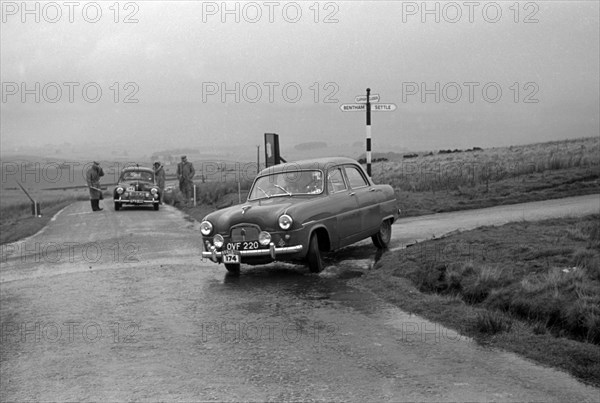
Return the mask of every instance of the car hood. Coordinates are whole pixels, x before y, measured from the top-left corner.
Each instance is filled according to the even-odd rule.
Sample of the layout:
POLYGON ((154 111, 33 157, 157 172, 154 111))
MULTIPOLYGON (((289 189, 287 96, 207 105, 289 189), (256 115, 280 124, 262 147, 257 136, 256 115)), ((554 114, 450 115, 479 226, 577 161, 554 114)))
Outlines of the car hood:
POLYGON ((216 232, 221 232, 228 231, 230 227, 243 223, 255 224, 260 226, 262 230, 272 231, 276 231, 280 230, 278 226, 278 218, 283 214, 290 211, 297 205, 305 203, 309 200, 302 197, 291 197, 283 196, 281 197, 273 197, 269 199, 263 199, 247 202, 214 212, 208 215, 205 219, 212 223, 216 232))

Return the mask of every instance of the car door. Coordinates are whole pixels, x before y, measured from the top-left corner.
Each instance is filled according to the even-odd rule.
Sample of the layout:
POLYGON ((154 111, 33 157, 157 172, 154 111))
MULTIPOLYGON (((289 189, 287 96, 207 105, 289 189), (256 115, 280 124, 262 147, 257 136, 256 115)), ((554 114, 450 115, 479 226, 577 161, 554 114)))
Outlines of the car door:
POLYGON ((358 201, 354 192, 350 190, 342 171, 342 167, 335 167, 328 170, 327 181, 327 191, 333 208, 336 213, 336 218, 337 234, 330 234, 332 237, 332 241, 336 242, 337 246, 335 248, 351 243, 351 240, 356 233, 356 229, 361 226, 361 216, 358 201))
POLYGON ((357 238, 362 239, 365 235, 369 235, 380 226, 381 222, 380 202, 378 198, 382 197, 381 192, 374 186, 370 184, 364 172, 357 165, 344 165, 346 176, 352 193, 354 193, 360 209, 361 223, 356 232, 360 234, 357 238))

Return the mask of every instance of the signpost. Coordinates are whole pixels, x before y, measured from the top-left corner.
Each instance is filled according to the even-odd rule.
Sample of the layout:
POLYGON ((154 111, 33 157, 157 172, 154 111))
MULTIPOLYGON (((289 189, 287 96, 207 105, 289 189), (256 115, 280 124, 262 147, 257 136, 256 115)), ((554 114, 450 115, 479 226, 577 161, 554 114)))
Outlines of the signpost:
POLYGON ((356 103, 354 104, 344 104, 340 105, 340 109, 344 112, 359 112, 366 111, 366 104, 360 104, 356 103))
MULTIPOLYGON (((369 102, 374 103, 375 103, 379 102, 380 98, 380 95, 378 94, 373 94, 369 96, 369 102)), ((355 102, 360 103, 366 103, 367 99, 367 97, 363 95, 360 95, 355 97, 355 102)))
MULTIPOLYGON (((344 112, 362 112, 366 111, 366 103, 355 103, 351 104, 344 104, 340 105, 340 110, 344 112)), ((380 112, 387 112, 396 110, 397 106, 394 104, 371 104, 371 111, 380 112)))
POLYGON ((344 104, 340 105, 340 110, 344 112, 359 112, 366 111, 366 151, 367 173, 371 177, 371 111, 380 112, 390 112, 396 110, 396 104, 380 104, 380 94, 370 94, 370 87, 365 90, 367 91, 366 95, 359 95, 354 98, 356 103, 350 104, 344 104), (370 103, 376 103, 373 105, 370 103))
POLYGON ((371 106, 372 111, 381 112, 387 112, 396 110, 396 105, 394 104, 376 104, 371 106))

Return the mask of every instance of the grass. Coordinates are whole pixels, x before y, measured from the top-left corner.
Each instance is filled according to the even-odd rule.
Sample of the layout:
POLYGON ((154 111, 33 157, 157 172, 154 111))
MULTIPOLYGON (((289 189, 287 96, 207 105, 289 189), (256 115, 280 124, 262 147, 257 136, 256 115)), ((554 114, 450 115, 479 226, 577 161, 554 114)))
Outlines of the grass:
POLYGON ((500 227, 485 227, 436 240, 424 242, 403 250, 385 255, 368 275, 361 279, 362 284, 404 310, 418 314, 458 330, 484 343, 519 353, 539 362, 564 369, 583 380, 600 387, 600 240, 599 231, 600 214, 582 218, 569 218, 532 222, 511 223, 500 227))
POLYGON ((413 216, 440 212, 470 209, 596 193, 600 192, 600 138, 588 138, 493 149, 463 153, 429 155, 425 154, 408 160, 379 162, 372 166, 373 178, 376 183, 388 183, 394 187, 404 216, 413 216))
POLYGON ((81 193, 82 194, 72 194, 57 196, 53 195, 42 198, 40 204, 42 217, 32 216, 31 202, 17 201, 2 206, 0 217, 0 244, 14 242, 26 237, 34 234, 44 227, 58 211, 77 200, 89 200, 89 195, 81 193))

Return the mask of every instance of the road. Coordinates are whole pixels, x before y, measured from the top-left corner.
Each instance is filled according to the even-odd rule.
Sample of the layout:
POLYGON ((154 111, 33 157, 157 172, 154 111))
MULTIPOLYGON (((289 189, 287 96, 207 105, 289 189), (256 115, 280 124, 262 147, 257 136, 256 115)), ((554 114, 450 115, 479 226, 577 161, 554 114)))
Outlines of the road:
MULTIPOLYGON (((328 259, 328 269, 316 276, 303 267, 281 264, 243 269, 239 277, 228 276, 223 267, 200 259, 198 224, 168 205, 158 211, 130 208, 116 213, 110 208, 92 214, 86 202, 72 204, 59 213, 42 232, 20 242, 2 246, 0 284, 2 344, 0 354, 0 401, 158 401, 600 401, 600 390, 582 384, 564 373, 532 363, 510 353, 487 349, 441 326, 404 312, 348 285, 346 279, 373 263, 374 248, 350 247, 347 259, 328 259)), ((536 219, 560 215, 580 215, 599 212, 599 195, 405 219, 394 225, 394 247, 459 229, 501 224, 507 220, 536 219)))

